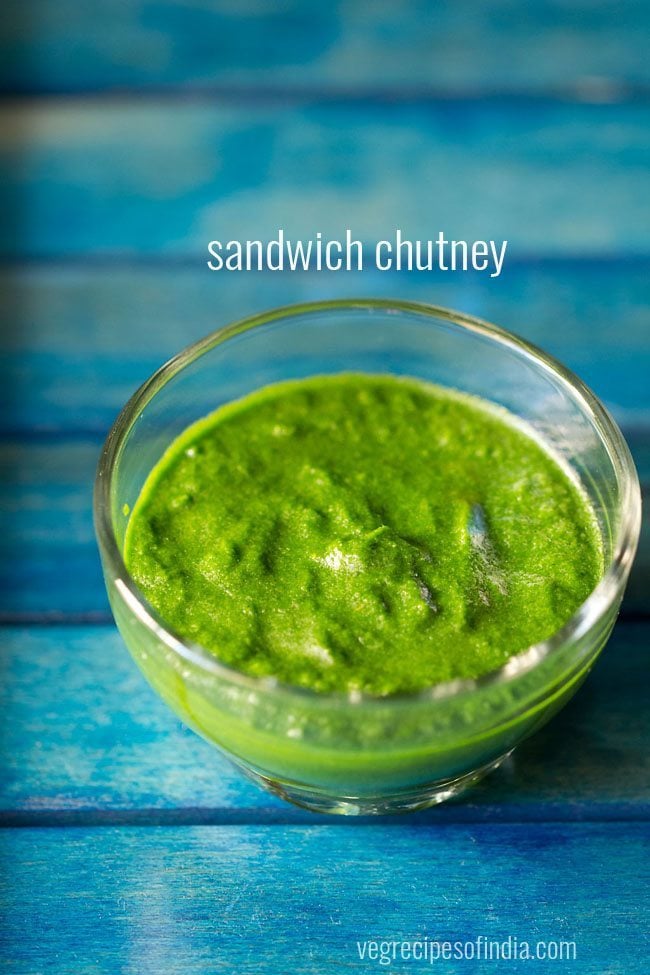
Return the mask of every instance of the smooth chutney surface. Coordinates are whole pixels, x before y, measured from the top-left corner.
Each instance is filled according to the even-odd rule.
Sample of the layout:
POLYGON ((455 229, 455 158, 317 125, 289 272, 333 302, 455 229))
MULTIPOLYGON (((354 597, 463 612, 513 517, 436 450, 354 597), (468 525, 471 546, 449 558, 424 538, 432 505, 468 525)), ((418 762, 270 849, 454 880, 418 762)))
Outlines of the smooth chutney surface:
POLYGON ((508 658, 557 631, 591 592, 602 574, 602 551, 594 516, 579 488, 537 441, 482 401, 414 380, 383 376, 343 374, 272 385, 222 408, 190 428, 171 445, 146 482, 127 526, 125 557, 128 568, 148 600, 178 634, 209 649, 225 663, 252 675, 272 675, 287 683, 325 691, 359 690, 380 695, 418 690, 453 678, 477 677, 503 665, 508 658))

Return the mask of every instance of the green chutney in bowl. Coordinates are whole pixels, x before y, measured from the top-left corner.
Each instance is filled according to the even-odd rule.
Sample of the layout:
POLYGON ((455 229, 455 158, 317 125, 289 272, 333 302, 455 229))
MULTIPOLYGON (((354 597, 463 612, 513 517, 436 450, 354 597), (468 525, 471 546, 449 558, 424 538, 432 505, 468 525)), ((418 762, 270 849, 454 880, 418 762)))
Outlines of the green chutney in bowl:
POLYGON ((97 481, 98 532, 111 603, 127 644, 152 685, 188 723, 271 790, 313 809, 374 814, 424 807, 455 794, 495 765, 564 703, 583 679, 611 631, 638 532, 638 483, 621 434, 588 389, 542 353, 492 326, 426 306, 361 301, 284 309, 214 334, 167 365, 134 397, 108 440, 97 481))

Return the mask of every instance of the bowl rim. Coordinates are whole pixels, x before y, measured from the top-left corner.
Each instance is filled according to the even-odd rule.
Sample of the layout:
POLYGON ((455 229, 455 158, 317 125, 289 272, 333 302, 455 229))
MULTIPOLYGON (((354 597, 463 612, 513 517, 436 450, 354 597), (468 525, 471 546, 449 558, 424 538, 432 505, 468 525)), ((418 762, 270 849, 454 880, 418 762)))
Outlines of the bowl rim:
POLYGON ((533 670, 571 640, 577 641, 609 609, 627 578, 636 551, 641 523, 641 495, 637 471, 623 434, 605 406, 584 382, 560 362, 534 344, 501 327, 474 316, 428 303, 385 298, 353 298, 307 302, 288 305, 251 315, 213 331, 170 358, 139 387, 119 413, 102 447, 95 478, 93 506, 95 529, 105 572, 123 600, 139 621, 179 657, 210 674, 253 691, 284 694, 317 704, 380 705, 444 700, 509 683, 533 670), (298 317, 302 315, 355 309, 361 311, 406 312, 473 332, 527 357, 561 382, 579 404, 606 449, 621 489, 621 515, 611 554, 600 581, 566 623, 552 635, 511 657, 500 667, 477 678, 454 679, 413 692, 400 692, 382 696, 356 690, 325 692, 283 682, 274 677, 249 675, 230 666, 201 645, 184 639, 162 617, 148 601, 128 571, 114 531, 111 498, 114 471, 129 432, 141 413, 165 384, 207 352, 243 332, 271 325, 279 320, 298 317))

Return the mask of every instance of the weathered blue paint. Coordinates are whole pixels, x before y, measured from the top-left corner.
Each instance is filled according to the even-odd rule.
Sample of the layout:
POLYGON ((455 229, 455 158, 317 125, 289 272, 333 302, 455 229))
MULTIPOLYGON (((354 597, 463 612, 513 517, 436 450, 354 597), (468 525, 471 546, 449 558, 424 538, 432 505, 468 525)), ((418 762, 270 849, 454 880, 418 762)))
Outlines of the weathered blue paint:
MULTIPOLYGON (((31 618, 39 626, 1 629, 0 822, 20 828, 0 830, 0 954, 13 973, 319 973, 378 970, 357 958, 357 939, 559 938, 578 942, 575 965, 508 964, 507 971, 646 975, 650 732, 646 667, 650 622, 620 625, 576 701, 465 800, 387 825, 324 821, 264 795, 175 719, 143 682, 109 622, 90 518, 91 484, 100 440, 128 395, 163 359, 202 334, 243 315, 287 302, 358 294, 389 295, 449 305, 501 323, 549 349, 578 371, 610 405, 628 433, 645 485, 650 485, 649 197, 647 191, 650 6, 631 0, 613 5, 563 0, 378 4, 372 0, 201 3, 184 0, 127 0, 96 5, 74 0, 7 0, 0 43, 0 89, 63 96, 0 106, 0 197, 9 215, 0 229, 2 324, 0 331, 0 502, 7 516, 0 533, 0 618, 31 618), (210 237, 269 237, 281 226, 295 236, 338 234, 348 225, 368 243, 399 226, 413 238, 442 229, 456 237, 509 238, 510 248, 500 280, 473 275, 213 275, 203 266, 210 237)), ((628 613, 649 616, 650 526, 648 515, 626 606, 628 613)), ((439 973, 486 971, 486 964, 439 962, 439 973)), ((411 962, 391 970, 423 970, 411 962)))
POLYGON ((645 179, 650 149, 650 106, 643 103, 592 105, 551 102, 531 108, 528 104, 472 101, 382 105, 350 101, 299 106, 227 107, 218 104, 90 100, 82 103, 40 102, 0 108, 0 202, 8 215, 0 226, 0 257, 16 258, 119 254, 188 255, 203 261, 210 239, 272 239, 280 227, 292 238, 339 237, 347 228, 370 245, 399 227, 412 239, 435 237, 440 230, 457 240, 509 239, 510 255, 650 253, 650 200, 645 179))
POLYGON ((313 0, 285 0, 281 5, 263 2, 195 4, 182 0, 136 0, 89 5, 77 0, 8 0, 0 49, 0 84, 6 90, 72 92, 121 88, 211 88, 254 92, 303 88, 337 92, 353 90, 461 92, 466 91, 562 91, 572 86, 585 98, 616 98, 622 84, 649 84, 647 51, 648 7, 642 1, 624 0, 614 5, 595 2, 576 4, 566 0, 541 0, 523 5, 515 0, 444 0, 433 5, 427 0, 410 0, 405 4, 378 4, 372 0, 337 0, 326 4, 313 0))
POLYGON ((576 943, 576 962, 414 962, 396 964, 387 971, 483 972, 487 971, 558 973, 646 975, 648 954, 647 901, 638 897, 648 883, 648 825, 644 824, 497 824, 445 825, 405 822, 395 825, 133 828, 11 830, 0 837, 4 862, 5 910, 2 953, 12 971, 25 975, 45 971, 61 975, 72 972, 173 973, 329 973, 382 971, 377 962, 360 961, 357 943, 370 939, 475 941, 479 935, 502 942, 511 936, 519 941, 563 940, 576 943))
POLYGON ((509 264, 498 281, 477 274, 413 273, 211 273, 199 262, 182 267, 76 266, 60 265, 1 269, 2 323, 0 330, 0 432, 26 438, 36 433, 103 437, 128 397, 165 359, 212 330, 252 313, 294 302, 365 295, 426 301, 464 310, 507 327, 555 354, 591 385, 628 429, 650 424, 650 346, 647 308, 650 304, 650 258, 646 261, 552 261, 509 264))

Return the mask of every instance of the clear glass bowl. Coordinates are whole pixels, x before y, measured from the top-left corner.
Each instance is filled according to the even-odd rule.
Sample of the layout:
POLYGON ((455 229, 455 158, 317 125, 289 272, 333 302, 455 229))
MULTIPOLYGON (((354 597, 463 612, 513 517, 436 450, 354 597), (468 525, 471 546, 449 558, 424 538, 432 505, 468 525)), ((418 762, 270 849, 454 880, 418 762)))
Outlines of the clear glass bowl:
POLYGON ((499 764, 521 740, 539 728, 571 697, 595 661, 611 632, 634 556, 640 527, 640 491, 634 465, 619 429, 596 397, 570 372, 535 347, 498 328, 465 315, 425 305, 397 301, 355 300, 308 304, 272 311, 221 329, 173 358, 145 383, 122 411, 109 435, 100 460, 95 488, 95 519, 106 584, 117 625, 131 653, 153 687, 183 720, 271 791, 311 809, 352 814, 385 813, 422 808, 449 798, 499 764), (223 404, 273 381, 344 371, 403 374, 458 389, 498 404, 523 420, 575 472, 591 501, 602 533, 606 570, 599 585, 559 633, 512 658, 503 668, 482 678, 438 685, 416 694, 378 698, 357 693, 323 694, 236 672, 200 646, 184 641, 147 602, 125 568, 122 550, 127 519, 146 478, 170 442, 189 425, 223 404))

